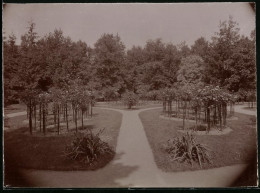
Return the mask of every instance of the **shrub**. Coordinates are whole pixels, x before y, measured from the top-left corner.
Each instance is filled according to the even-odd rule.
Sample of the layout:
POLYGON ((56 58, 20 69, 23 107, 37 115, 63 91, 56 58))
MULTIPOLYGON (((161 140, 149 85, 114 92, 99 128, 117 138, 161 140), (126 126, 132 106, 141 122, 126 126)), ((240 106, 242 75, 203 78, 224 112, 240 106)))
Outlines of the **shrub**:
POLYGON ((200 125, 202 124, 198 125, 197 124, 197 129, 196 126, 196 125, 191 126, 189 129, 189 130, 200 131, 207 131, 207 126, 205 125, 200 125))
POLYGON ((131 107, 138 104, 139 99, 138 95, 133 92, 127 92, 122 96, 122 100, 124 104, 128 106, 129 109, 133 108, 131 107))
POLYGON ((252 124, 254 124, 252 125, 256 124, 256 117, 251 117, 250 119, 252 124))
POLYGON ((114 152, 111 148, 107 143, 102 141, 99 136, 103 131, 104 130, 100 130, 97 134, 93 134, 90 130, 90 133, 86 134, 78 133, 75 137, 71 144, 66 147, 65 152, 65 156, 69 158, 70 159, 75 160, 86 163, 86 164, 90 165, 94 164, 92 163, 97 160, 105 154, 113 154, 114 152))
POLYGON ((193 162, 198 163, 202 169, 202 164, 208 163, 212 163, 210 154, 211 150, 207 147, 204 145, 197 142, 195 136, 190 133, 187 132, 186 134, 180 137, 176 137, 167 141, 167 143, 164 148, 167 153, 171 155, 172 161, 187 162, 193 165, 193 162))

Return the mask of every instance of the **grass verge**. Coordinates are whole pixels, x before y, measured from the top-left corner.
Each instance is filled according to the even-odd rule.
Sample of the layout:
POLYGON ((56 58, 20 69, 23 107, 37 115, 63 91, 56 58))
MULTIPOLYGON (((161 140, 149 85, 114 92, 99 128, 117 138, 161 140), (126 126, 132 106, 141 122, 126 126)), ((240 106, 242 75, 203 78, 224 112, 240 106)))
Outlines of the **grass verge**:
POLYGON ((4 113, 6 114, 13 113, 22 112, 27 110, 27 108, 25 104, 14 104, 6 106, 4 108, 4 113))
POLYGON ((142 109, 146 108, 157 107, 161 107, 162 105, 160 101, 141 101, 138 103, 139 104, 134 106, 130 109, 128 109, 128 108, 124 103, 123 105, 122 101, 112 101, 108 102, 99 102, 94 105, 97 107, 112 108, 116 109, 125 110, 130 110, 128 111, 142 109))
MULTIPOLYGON (((221 135, 217 136, 213 135, 208 135, 196 136, 196 138, 199 143, 205 144, 213 151, 212 158, 213 163, 203 167, 204 169, 213 168, 232 165, 234 164, 247 163, 251 161, 251 158, 256 155, 257 148, 256 144, 257 140, 256 135, 256 125, 250 120, 252 116, 236 113, 235 116, 237 116, 239 120, 232 120, 228 121, 228 126, 234 131, 226 135, 221 135)), ((176 131, 182 128, 182 121, 176 121, 172 120, 160 119, 161 109, 157 109, 153 110, 148 110, 140 113, 139 116, 141 120, 145 130, 146 134, 154 155, 155 161, 158 167, 164 171, 169 172, 176 171, 195 170, 200 169, 199 165, 195 165, 191 166, 190 164, 175 162, 177 161, 171 161, 168 154, 163 150, 163 145, 167 140, 176 136, 183 135, 179 132, 176 131)))
MULTIPOLYGON (((74 137, 73 132, 67 133, 69 134, 42 137, 44 136, 34 135, 32 136, 28 135, 28 125, 20 122, 26 119, 26 116, 18 116, 20 117, 9 118, 8 122, 8 126, 12 128, 20 124, 20 128, 8 132, 4 132, 4 156, 11 156, 13 160, 16 160, 16 162, 7 164, 16 164, 12 167, 26 168, 29 169, 52 170, 94 170, 100 168, 104 166, 113 159, 114 155, 107 155, 90 166, 85 164, 70 160, 63 156, 66 145, 70 144, 74 137)), ((96 133, 102 128, 106 128, 105 129, 101 136, 101 139, 106 142, 115 150, 117 142, 117 139, 122 119, 122 115, 119 113, 114 111, 98 109, 94 109, 96 115, 98 116, 94 116, 93 119, 86 123, 86 127, 92 128, 92 131, 96 133)))

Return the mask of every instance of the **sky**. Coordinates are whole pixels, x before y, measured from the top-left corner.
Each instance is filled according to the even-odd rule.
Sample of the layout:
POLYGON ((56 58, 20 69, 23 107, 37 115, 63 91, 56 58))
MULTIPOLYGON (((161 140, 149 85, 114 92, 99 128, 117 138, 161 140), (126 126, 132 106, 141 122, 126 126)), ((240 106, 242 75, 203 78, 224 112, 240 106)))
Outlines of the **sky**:
POLYGON ((168 43, 178 44, 184 41, 191 46, 197 38, 204 37, 208 40, 217 32, 220 21, 228 20, 231 15, 235 21, 239 23, 240 33, 249 37, 251 31, 255 28, 255 13, 247 3, 170 3, 148 4, 142 3, 122 4, 106 4, 8 4, 4 5, 3 16, 3 30, 7 38, 12 32, 17 38, 17 44, 20 44, 20 37, 27 32, 28 22, 33 21, 36 25, 36 32, 42 37, 50 32, 52 32, 56 29, 61 29, 65 36, 70 36, 72 40, 76 41, 81 40, 86 42, 89 46, 93 47, 96 41, 105 33, 118 34, 128 50, 134 45, 144 46, 147 40, 152 39, 161 38, 163 42, 168 43))

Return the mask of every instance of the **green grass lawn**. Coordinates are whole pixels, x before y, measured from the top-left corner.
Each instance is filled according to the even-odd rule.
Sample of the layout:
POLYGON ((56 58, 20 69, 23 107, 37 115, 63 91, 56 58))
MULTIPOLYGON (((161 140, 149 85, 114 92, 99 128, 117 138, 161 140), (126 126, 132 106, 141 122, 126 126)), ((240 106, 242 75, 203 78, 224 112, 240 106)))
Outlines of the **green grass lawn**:
MULTIPOLYGON (((48 135, 44 137, 43 135, 34 135, 32 136, 28 134, 28 124, 22 123, 26 118, 26 116, 18 116, 20 117, 9 118, 7 125, 12 128, 17 126, 17 129, 8 132, 4 132, 4 155, 12 158, 15 162, 10 164, 17 164, 13 167, 29 168, 32 169, 55 170, 94 170, 104 166, 113 159, 114 155, 107 155, 95 163, 91 166, 88 166, 82 163, 66 159, 63 155, 66 145, 70 144, 74 136, 74 129, 70 129, 71 133, 60 135, 48 135)), ((121 125, 122 117, 120 113, 114 111, 98 109, 94 109, 95 116, 85 124, 89 129, 90 127, 95 134, 100 129, 105 128, 104 132, 101 135, 101 139, 107 142, 115 151, 119 130, 121 125)), ((79 121, 79 127, 82 122, 79 121)))
MULTIPOLYGON (((256 143, 257 142, 256 135, 256 126, 250 119, 252 116, 236 113, 235 116, 237 116, 239 120, 229 120, 228 125, 233 131, 226 135, 222 135, 218 136, 216 135, 206 135, 196 136, 198 142, 205 144, 213 151, 212 158, 213 164, 204 165, 204 169, 225 166, 242 163, 248 163, 254 155, 256 155, 257 148, 256 143)), ((145 111, 140 113, 139 116, 143 124, 146 134, 154 155, 155 161, 158 167, 164 171, 169 172, 176 171, 195 170, 200 169, 199 165, 193 165, 193 168, 190 164, 175 162, 177 161, 171 161, 168 154, 163 150, 163 144, 169 139, 178 136, 183 135, 176 130, 180 130, 182 126, 182 121, 177 121, 162 119, 158 117, 161 113, 162 109, 156 109, 145 111)))

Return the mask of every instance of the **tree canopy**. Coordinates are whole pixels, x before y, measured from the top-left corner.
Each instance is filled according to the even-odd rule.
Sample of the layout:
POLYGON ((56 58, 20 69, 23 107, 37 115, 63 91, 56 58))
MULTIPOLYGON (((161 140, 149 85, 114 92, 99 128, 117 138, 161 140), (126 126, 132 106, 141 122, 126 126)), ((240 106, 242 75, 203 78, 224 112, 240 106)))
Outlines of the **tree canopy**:
POLYGON ((37 27, 34 23, 30 23, 25 34, 21 38, 21 44, 17 45, 15 36, 11 35, 3 40, 4 72, 4 103, 8 104, 21 99, 21 96, 27 97, 20 92, 33 93, 49 92, 53 88, 63 91, 68 91, 73 81, 78 83, 84 89, 98 93, 99 97, 108 100, 113 100, 119 98, 125 93, 133 92, 141 97, 146 97, 155 99, 162 89, 171 88, 188 84, 214 85, 220 87, 238 95, 245 100, 251 98, 246 93, 251 93, 255 91, 256 87, 256 73, 255 30, 253 30, 250 37, 241 36, 239 30, 238 24, 230 16, 229 20, 220 23, 218 31, 213 36, 210 42, 203 37, 198 38, 190 47, 184 41, 177 45, 170 43, 164 43, 162 39, 148 40, 145 46, 134 46, 130 49, 126 49, 119 35, 107 34, 103 34, 96 42, 92 49, 87 43, 80 41, 72 41, 70 37, 65 37, 61 29, 47 34, 43 37, 39 37, 37 33, 37 27))

